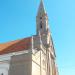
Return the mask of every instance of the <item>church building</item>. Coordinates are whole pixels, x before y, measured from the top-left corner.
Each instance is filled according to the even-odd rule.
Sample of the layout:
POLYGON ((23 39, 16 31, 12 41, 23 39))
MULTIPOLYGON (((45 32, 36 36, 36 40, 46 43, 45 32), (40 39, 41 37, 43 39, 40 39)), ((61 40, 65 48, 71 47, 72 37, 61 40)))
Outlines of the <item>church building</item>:
POLYGON ((38 11, 36 18, 36 35, 31 36, 31 37, 24 38, 19 40, 12 41, 5 43, 0 44, 0 75, 58 75, 58 69, 56 63, 56 56, 54 47, 52 38, 51 33, 49 27, 48 21, 48 17, 46 11, 44 7, 44 4, 42 0, 40 2, 40 3, 38 11))

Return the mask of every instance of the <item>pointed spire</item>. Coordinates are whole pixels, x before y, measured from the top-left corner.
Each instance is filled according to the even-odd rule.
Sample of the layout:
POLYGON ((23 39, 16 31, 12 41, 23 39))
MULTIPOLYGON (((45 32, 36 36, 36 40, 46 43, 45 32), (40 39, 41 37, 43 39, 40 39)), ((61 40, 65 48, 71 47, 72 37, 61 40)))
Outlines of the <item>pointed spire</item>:
POLYGON ((46 13, 44 5, 43 0, 41 0, 40 3, 38 11, 38 15, 41 14, 45 14, 46 13))

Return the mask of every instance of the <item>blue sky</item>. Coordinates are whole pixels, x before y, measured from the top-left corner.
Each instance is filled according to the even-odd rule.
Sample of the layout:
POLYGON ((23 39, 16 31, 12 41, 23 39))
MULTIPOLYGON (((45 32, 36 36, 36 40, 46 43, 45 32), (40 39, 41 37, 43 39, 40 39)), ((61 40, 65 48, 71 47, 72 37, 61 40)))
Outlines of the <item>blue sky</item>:
MULTIPOLYGON (((57 58, 56 57, 59 71, 59 75, 75 75, 75 0, 44 0, 44 4, 47 12, 48 13, 49 21, 49 25, 52 35, 55 47, 57 58)), ((0 43, 8 42, 9 41, 18 39, 30 36, 36 34, 36 17, 38 8, 40 1, 41 0, 0 0, 0 43)))

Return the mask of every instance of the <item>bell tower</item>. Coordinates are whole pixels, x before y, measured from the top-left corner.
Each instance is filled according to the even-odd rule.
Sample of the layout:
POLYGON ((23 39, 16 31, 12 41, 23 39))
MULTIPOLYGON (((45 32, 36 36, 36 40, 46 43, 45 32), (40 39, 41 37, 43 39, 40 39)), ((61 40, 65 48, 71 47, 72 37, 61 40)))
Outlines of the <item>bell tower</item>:
POLYGON ((50 35, 48 22, 48 18, 44 5, 43 0, 41 0, 38 10, 38 12, 36 18, 36 32, 38 36, 40 31, 42 41, 45 46, 48 44, 49 44, 50 40, 50 35))
POLYGON ((45 33, 47 31, 48 27, 48 17, 44 7, 43 1, 41 0, 40 4, 36 18, 37 30, 37 36, 39 34, 39 30, 41 34, 45 33))

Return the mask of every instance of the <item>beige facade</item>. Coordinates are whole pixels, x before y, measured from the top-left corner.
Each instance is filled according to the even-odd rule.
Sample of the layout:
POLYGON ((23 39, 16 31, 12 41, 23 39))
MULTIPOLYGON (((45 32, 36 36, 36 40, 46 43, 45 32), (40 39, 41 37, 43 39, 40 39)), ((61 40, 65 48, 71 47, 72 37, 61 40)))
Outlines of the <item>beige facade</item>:
POLYGON ((36 75, 34 74, 39 75, 46 75, 46 54, 44 54, 42 50, 40 51, 39 51, 36 53, 32 55, 32 75, 36 75))
POLYGON ((8 75, 31 75, 31 63, 32 65, 31 57, 31 53, 30 52, 28 53, 15 56, 12 56, 11 58, 9 70, 8 75))

